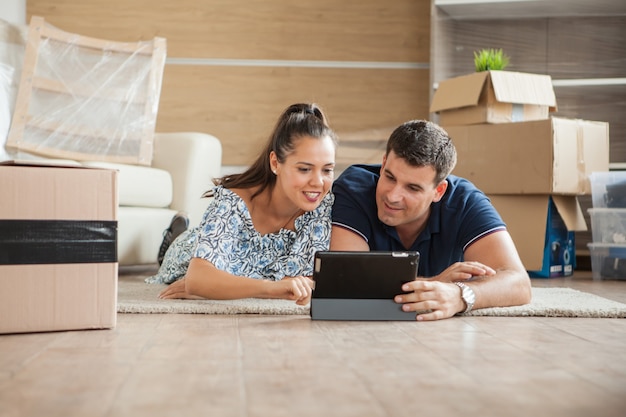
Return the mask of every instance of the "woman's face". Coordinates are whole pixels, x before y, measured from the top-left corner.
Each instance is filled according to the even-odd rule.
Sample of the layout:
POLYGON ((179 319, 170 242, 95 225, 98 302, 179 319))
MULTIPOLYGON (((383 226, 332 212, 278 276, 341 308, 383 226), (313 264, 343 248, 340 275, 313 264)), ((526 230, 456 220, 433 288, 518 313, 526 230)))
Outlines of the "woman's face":
POLYGON ((308 136, 303 136, 295 141, 295 147, 292 153, 288 155, 283 163, 279 163, 273 153, 270 157, 272 170, 276 172, 277 180, 276 185, 294 205, 305 211, 311 211, 318 207, 324 197, 330 190, 334 177, 335 155, 335 145, 332 139, 327 136, 320 138, 316 138, 308 136))

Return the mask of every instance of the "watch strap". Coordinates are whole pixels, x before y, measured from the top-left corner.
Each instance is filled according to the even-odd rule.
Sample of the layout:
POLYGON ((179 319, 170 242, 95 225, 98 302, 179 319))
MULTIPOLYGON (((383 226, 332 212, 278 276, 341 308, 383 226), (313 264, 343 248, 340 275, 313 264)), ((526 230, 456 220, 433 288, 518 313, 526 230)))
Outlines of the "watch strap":
POLYGON ((464 314, 468 313, 472 310, 475 303, 475 294, 471 287, 467 286, 464 282, 455 282, 453 283, 460 287, 461 291, 461 296, 466 305, 466 309, 461 313, 464 314))

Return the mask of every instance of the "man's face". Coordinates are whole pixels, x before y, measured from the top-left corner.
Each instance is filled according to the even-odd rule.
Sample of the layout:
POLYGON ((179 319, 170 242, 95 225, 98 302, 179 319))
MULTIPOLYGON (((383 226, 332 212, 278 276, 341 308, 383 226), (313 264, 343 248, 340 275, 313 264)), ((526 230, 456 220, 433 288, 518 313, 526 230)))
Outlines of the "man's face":
POLYGON ((379 219, 388 226, 404 226, 413 227, 417 230, 421 230, 429 215, 431 203, 439 201, 445 192, 448 184, 445 180, 438 184, 434 184, 436 171, 432 166, 417 167, 409 165, 404 159, 399 157, 391 150, 388 155, 384 157, 376 192, 376 199, 379 219))

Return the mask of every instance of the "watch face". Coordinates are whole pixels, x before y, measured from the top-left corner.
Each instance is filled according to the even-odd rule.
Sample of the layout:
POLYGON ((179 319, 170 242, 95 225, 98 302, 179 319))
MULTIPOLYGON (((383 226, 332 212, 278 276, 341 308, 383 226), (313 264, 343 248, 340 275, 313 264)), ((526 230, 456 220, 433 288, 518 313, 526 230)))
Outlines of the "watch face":
POLYGON ((465 286, 463 290, 463 294, 466 302, 469 306, 473 306, 473 305, 475 301, 475 295, 473 291, 470 287, 466 286, 465 286))

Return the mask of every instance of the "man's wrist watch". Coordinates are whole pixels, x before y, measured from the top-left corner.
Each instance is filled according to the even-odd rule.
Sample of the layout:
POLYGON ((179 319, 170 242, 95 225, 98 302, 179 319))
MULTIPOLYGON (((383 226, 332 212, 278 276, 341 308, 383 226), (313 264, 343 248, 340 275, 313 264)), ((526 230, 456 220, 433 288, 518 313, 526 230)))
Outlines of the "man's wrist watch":
POLYGON ((461 313, 464 314, 469 313, 473 308, 476 299, 475 294, 471 287, 468 286, 462 282, 453 282, 461 288, 461 296, 466 305, 466 309, 461 313))

